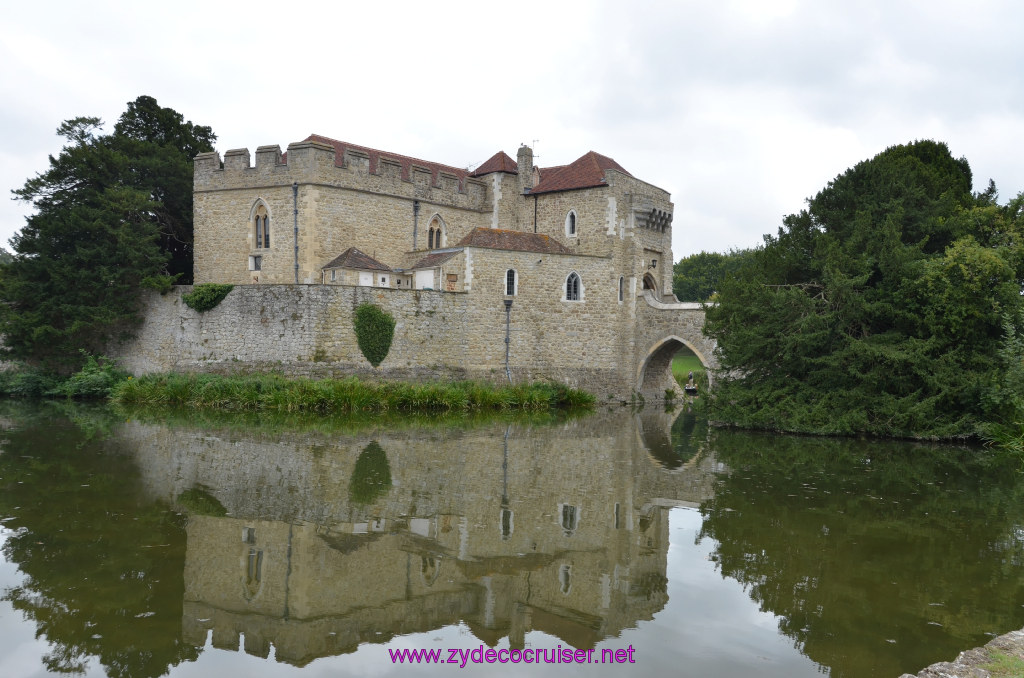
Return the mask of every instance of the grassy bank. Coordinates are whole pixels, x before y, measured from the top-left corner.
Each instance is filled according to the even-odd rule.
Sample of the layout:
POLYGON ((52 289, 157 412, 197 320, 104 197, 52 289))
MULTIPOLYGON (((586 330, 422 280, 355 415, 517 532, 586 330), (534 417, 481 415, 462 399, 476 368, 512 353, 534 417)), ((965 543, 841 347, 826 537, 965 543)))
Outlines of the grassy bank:
POLYGON ((424 383, 391 382, 387 383, 369 383, 354 378, 317 380, 304 378, 288 379, 280 375, 264 374, 229 376, 202 374, 165 374, 146 376, 121 382, 112 391, 112 400, 125 405, 164 405, 244 411, 311 412, 319 413, 457 411, 473 412, 518 410, 535 411, 554 408, 589 407, 594 404, 594 396, 559 384, 547 383, 501 386, 478 382, 424 383))
POLYGON ((672 372, 675 379, 680 385, 684 385, 687 381, 687 376, 690 371, 694 372, 695 377, 704 373, 706 369, 697 356, 693 354, 682 355, 678 354, 673 358, 672 365, 672 372))

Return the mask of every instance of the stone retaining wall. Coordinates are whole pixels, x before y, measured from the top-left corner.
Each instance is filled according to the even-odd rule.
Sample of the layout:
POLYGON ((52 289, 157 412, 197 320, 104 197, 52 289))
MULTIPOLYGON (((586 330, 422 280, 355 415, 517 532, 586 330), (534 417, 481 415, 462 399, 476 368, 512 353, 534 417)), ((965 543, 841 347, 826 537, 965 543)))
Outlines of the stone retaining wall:
POLYGON ((1024 629, 999 636, 982 647, 961 652, 953 662, 939 662, 928 667, 916 674, 904 674, 899 678, 988 678, 994 674, 982 667, 993 662, 995 653, 999 653, 1024 662, 1024 629))
MULTIPOLYGON (((107 353, 133 374, 175 371, 224 373, 279 372, 288 376, 335 377, 353 375, 373 379, 418 380, 485 380, 498 383, 505 381, 505 310, 498 292, 494 304, 472 303, 468 294, 434 291, 324 285, 237 286, 216 308, 200 314, 184 304, 180 296, 192 288, 182 286, 163 296, 154 293, 144 296, 144 322, 133 341, 110 348, 107 353), (396 325, 391 350, 378 368, 372 367, 358 348, 352 321, 353 311, 363 302, 375 304, 395 317, 396 325)), ((622 331, 622 322, 613 322, 615 304, 566 305, 556 313, 518 301, 511 314, 510 370, 513 382, 552 380, 608 398, 629 399, 632 387, 620 366, 620 344, 612 340, 622 331)))

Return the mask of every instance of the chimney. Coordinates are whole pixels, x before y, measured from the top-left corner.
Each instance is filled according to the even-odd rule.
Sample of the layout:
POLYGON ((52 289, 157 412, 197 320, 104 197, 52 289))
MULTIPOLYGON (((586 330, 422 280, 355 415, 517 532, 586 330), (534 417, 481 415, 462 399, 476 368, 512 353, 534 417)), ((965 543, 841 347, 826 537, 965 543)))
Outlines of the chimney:
POLYGON ((520 185, 521 192, 526 194, 533 185, 533 150, 528 146, 524 144, 519 147, 517 155, 518 173, 518 178, 520 185))

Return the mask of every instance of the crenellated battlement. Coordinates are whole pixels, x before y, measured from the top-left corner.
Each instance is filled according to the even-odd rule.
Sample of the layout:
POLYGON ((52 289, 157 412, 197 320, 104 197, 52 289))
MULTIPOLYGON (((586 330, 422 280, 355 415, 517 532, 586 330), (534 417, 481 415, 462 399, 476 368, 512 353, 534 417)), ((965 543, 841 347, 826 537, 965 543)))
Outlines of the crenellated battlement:
POLYGON ((254 165, 249 149, 232 149, 225 152, 223 158, 216 152, 199 154, 194 160, 194 191, 203 192, 237 189, 313 184, 427 201, 434 204, 481 211, 489 209, 488 183, 472 177, 464 170, 315 137, 290 144, 284 154, 277 145, 259 146, 256 151, 254 165))

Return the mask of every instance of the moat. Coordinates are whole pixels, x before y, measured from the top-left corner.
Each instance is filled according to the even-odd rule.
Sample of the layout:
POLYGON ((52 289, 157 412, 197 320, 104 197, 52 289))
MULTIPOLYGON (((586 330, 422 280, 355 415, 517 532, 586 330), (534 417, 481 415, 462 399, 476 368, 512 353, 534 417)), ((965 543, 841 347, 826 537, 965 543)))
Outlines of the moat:
POLYGON ((61 403, 0 404, 0 675, 16 678, 61 673, 91 676, 284 676, 392 675, 452 671, 455 666, 393 665, 391 655, 400 650, 494 650, 631 649, 635 664, 468 665, 467 670, 500 673, 615 675, 625 672, 694 676, 894 676, 915 671, 1024 625, 1024 474, 975 448, 906 443, 785 437, 710 429, 694 416, 617 408, 588 415, 438 420, 420 418, 357 422, 261 415, 226 417, 183 412, 131 412, 61 403))

